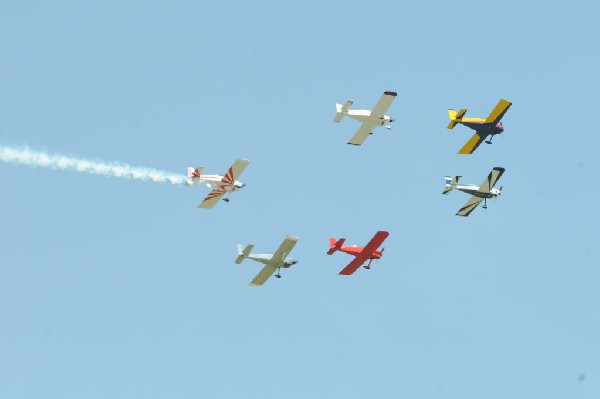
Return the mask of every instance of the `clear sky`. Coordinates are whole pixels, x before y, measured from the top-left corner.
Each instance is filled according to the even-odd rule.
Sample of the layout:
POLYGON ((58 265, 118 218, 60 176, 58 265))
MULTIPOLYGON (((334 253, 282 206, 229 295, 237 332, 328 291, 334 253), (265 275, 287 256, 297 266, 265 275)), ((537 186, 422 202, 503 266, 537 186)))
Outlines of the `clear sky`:
POLYGON ((412 2, 384 1, 227 2, 223 1, 3 1, 0 7, 0 144, 95 160, 114 161, 184 174, 188 166, 204 166, 207 173, 222 173, 238 157, 250 159, 243 191, 209 211, 195 208, 209 190, 104 177, 0 163, 0 397, 9 399, 251 398, 597 398, 600 391, 600 254, 598 244, 598 127, 600 54, 598 47, 600 7, 596 1, 412 2), (463 126, 447 131, 447 108, 468 108, 467 116, 484 118, 501 97, 514 102, 503 121, 507 132, 469 157, 455 154, 472 133, 463 126), (335 103, 353 99, 356 108, 372 108, 385 89, 399 92, 389 112, 397 121, 392 131, 378 130, 360 148, 345 145, 359 124, 350 118, 334 125, 335 103), (261 266, 255 262, 234 263, 236 244, 254 244, 258 252, 274 251, 287 233, 301 237, 292 255, 301 262, 259 288, 246 286, 261 266), (463 182, 479 184, 494 166, 505 167, 503 195, 464 219, 453 215, 469 197, 457 191, 443 197, 444 175, 463 175, 463 182), (389 230, 384 259, 348 278, 336 275, 351 258, 342 253, 327 257, 328 237, 344 237, 352 244, 365 244, 377 230, 389 230))

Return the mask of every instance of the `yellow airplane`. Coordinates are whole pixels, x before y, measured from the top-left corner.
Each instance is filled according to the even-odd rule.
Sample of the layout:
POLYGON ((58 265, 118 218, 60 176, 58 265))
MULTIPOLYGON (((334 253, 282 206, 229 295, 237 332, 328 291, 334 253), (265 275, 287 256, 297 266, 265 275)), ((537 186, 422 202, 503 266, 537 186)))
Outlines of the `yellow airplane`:
POLYGON ((461 154, 470 154, 474 152, 481 143, 490 135, 490 139, 484 142, 491 145, 493 136, 504 132, 504 127, 500 121, 512 103, 506 99, 501 99, 496 106, 486 119, 480 118, 462 118, 467 110, 463 109, 457 112, 451 109, 449 111, 450 122, 446 128, 452 129, 459 123, 468 127, 476 131, 476 132, 462 148, 456 153, 461 154))

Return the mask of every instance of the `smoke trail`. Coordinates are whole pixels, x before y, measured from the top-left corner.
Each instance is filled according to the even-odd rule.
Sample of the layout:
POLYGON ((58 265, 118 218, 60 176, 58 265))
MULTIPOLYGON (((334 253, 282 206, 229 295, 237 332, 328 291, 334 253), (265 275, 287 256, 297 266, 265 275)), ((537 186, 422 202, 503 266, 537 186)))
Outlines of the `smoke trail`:
POLYGON ((42 167, 60 170, 64 170, 130 179, 163 183, 169 183, 175 185, 185 184, 186 180, 184 176, 170 173, 150 168, 138 167, 133 167, 129 165, 114 162, 110 163, 80 159, 58 155, 51 155, 43 152, 33 151, 26 147, 20 149, 2 146, 0 146, 0 161, 4 162, 30 166, 35 167, 42 167))

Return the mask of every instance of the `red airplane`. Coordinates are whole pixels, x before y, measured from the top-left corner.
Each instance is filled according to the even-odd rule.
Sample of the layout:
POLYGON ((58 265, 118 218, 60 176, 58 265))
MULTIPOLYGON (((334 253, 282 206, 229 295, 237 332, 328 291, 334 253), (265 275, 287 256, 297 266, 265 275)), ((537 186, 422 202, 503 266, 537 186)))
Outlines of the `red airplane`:
POLYGON ((380 259, 384 249, 378 250, 378 248, 390 234, 386 231, 378 231, 365 247, 355 246, 342 246, 345 241, 345 237, 338 240, 334 238, 330 238, 330 248, 326 254, 331 255, 337 251, 341 251, 356 257, 338 274, 343 275, 351 275, 369 259, 368 265, 364 266, 366 269, 370 269, 370 265, 373 259, 380 259))

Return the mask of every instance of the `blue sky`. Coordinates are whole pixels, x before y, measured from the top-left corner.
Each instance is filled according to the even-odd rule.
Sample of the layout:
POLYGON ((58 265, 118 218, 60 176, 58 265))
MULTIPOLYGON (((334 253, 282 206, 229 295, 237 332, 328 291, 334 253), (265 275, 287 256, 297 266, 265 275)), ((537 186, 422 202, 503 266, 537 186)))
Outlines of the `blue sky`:
POLYGON ((551 3, 534 1, 483 2, 254 2, 61 2, 27 1, 0 5, 0 146, 24 146, 48 152, 185 173, 187 167, 203 165, 209 173, 222 173, 238 156, 249 159, 244 190, 210 211, 195 209, 208 190, 1 164, 0 251, 0 398, 300 398, 311 397, 502 398, 595 398, 600 390, 599 254, 598 249, 597 121, 600 56, 596 49, 598 5, 594 2, 551 3), (504 120, 506 133, 469 157, 454 154, 472 134, 464 126, 447 131, 447 108, 468 108, 467 116, 485 116, 501 97, 514 102, 504 120), (389 112, 397 121, 391 132, 379 130, 358 149, 345 144, 359 124, 348 118, 334 125, 335 103, 353 99, 356 108, 371 108, 385 89, 399 92, 389 112), (234 264, 236 244, 254 243, 258 252, 274 251, 286 233, 301 237, 292 255, 301 262, 259 289, 246 286, 259 269, 258 263, 234 264), (458 191, 442 197, 444 175, 463 175, 463 181, 479 184, 494 165, 505 167, 503 196, 464 219, 453 215, 468 197, 458 191), (345 255, 325 256, 329 237, 346 237, 349 243, 365 244, 376 230, 390 230, 384 259, 346 279, 336 274, 350 259, 345 255))

